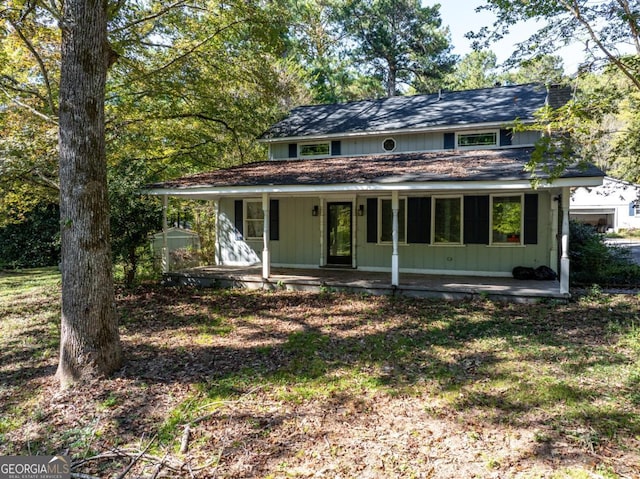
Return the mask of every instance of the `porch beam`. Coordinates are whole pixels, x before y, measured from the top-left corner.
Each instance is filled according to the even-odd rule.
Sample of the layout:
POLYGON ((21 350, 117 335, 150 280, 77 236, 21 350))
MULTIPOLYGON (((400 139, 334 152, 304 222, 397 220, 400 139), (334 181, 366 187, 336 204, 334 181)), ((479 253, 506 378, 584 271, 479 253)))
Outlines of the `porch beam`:
POLYGON ((399 255, 398 251, 399 237, 399 223, 398 219, 399 209, 399 195, 397 190, 392 191, 392 264, 391 262, 392 276, 391 284, 396 287, 399 286, 399 255))
POLYGON ((262 266, 262 276, 264 280, 269 279, 270 275, 270 260, 269 241, 270 235, 269 226, 270 224, 269 193, 262 193, 262 206, 264 219, 263 224, 263 243, 262 266))
POLYGON ((168 273, 170 269, 169 263, 170 259, 168 248, 168 222, 167 218, 168 204, 168 195, 163 195, 162 200, 162 242, 161 259, 162 273, 168 273))
POLYGON ((569 248, 569 220, 570 198, 570 188, 563 186, 561 199, 562 205, 562 223, 561 250, 560 273, 560 294, 569 294, 569 277, 570 271, 569 248))

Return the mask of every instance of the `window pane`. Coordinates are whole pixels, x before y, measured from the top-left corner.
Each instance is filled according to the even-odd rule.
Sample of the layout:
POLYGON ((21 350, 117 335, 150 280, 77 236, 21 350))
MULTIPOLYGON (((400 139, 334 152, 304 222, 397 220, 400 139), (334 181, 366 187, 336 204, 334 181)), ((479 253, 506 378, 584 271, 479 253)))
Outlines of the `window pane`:
POLYGON ((435 216, 434 243, 461 243, 461 198, 435 198, 435 216))
POLYGON ((318 144, 309 144, 300 146, 300 156, 310 156, 329 155, 329 143, 320 143, 318 144))
POLYGON ((467 146, 493 146, 497 145, 497 137, 496 132, 488 132, 484 133, 460 134, 458 136, 458 146, 464 147, 467 146))
MULTIPOLYGON (((381 242, 392 242, 392 223, 393 219, 392 214, 392 200, 383 199, 381 202, 381 242)), ((406 242, 406 199, 399 199, 398 226, 398 242, 406 242)))
POLYGON ((258 220, 259 219, 263 219, 264 217, 262 206, 261 202, 252 201, 254 202, 246 202, 246 212, 248 220, 254 219, 258 220))
POLYGON ((263 232, 264 226, 263 221, 253 220, 247 220, 247 238, 260 238, 263 236, 263 232))
POLYGON ((522 215, 521 196, 512 196, 510 197, 494 197, 492 211, 492 225, 493 223, 492 240, 495 243, 520 243, 522 215))

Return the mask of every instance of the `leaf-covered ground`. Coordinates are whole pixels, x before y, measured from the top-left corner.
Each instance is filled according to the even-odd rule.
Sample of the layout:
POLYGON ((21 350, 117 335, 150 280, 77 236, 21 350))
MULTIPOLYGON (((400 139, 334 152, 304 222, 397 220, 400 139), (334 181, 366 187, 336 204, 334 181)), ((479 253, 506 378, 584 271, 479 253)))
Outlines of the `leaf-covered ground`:
POLYGON ((126 364, 115 377, 60 392, 54 381, 59 334, 59 278, 54 272, 44 270, 0 276, 0 455, 65 453, 72 456, 76 477, 216 477, 437 478, 640 477, 640 297, 597 293, 568 304, 515 305, 488 302, 450 302, 334 294, 166 289, 151 285, 120 291, 117 299, 126 364))

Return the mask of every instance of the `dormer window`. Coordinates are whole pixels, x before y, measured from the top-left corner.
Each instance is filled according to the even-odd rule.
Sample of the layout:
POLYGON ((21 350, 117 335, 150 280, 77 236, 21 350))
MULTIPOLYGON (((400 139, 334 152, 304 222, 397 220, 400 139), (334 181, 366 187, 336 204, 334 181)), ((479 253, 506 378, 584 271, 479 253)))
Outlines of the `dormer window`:
POLYGON ((314 157, 329 156, 330 152, 330 142, 323 142, 321 143, 315 143, 303 144, 299 145, 299 157, 314 157))
POLYGON ((456 138, 457 148, 463 149, 468 148, 489 148, 498 146, 499 131, 495 130, 489 131, 477 131, 465 133, 457 133, 456 138))

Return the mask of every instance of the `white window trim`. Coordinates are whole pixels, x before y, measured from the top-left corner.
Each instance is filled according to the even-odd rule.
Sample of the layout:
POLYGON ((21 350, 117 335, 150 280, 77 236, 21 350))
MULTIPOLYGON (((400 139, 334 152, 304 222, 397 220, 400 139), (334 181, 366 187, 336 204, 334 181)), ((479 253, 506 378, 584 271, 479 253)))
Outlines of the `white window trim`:
POLYGON ((264 221, 264 217, 260 219, 248 219, 248 203, 258 203, 261 211, 263 211, 262 199, 243 199, 243 220, 244 236, 245 240, 263 240, 264 221), (260 234, 259 236, 249 236, 249 230, 248 226, 249 222, 257 223, 259 220, 261 227, 259 228, 260 234))
POLYGON ((440 195, 431 197, 431 231, 430 244, 436 246, 458 246, 464 244, 464 206, 463 195, 440 195), (461 213, 460 218, 460 242, 435 242, 435 216, 436 206, 435 204, 437 199, 450 199, 452 198, 457 198, 460 202, 460 209, 461 213))
POLYGON ((307 159, 320 158, 331 156, 331 141, 317 141, 315 142, 311 142, 299 143, 297 147, 298 147, 298 158, 303 158, 307 159), (328 145, 328 150, 327 154, 315 155, 301 155, 302 147, 311 145, 328 145))
POLYGON ((500 129, 489 129, 487 130, 480 130, 460 131, 455 132, 455 148, 462 150, 492 149, 499 148, 500 146, 500 129), (496 138, 496 143, 493 145, 484 145, 462 146, 459 145, 459 136, 478 134, 487 134, 489 133, 495 134, 496 138))
POLYGON ((489 246, 495 246, 518 247, 524 245, 524 193, 504 193, 500 194, 490 194, 489 217, 489 246), (519 242, 493 242, 493 214, 494 198, 504 198, 506 197, 520 197, 521 210, 520 227, 520 235, 519 242))
POLYGON ((640 217, 640 202, 637 202, 639 203, 633 205, 634 215, 634 217, 640 217))
MULTIPOLYGON (((377 244, 382 245, 391 245, 394 241, 382 241, 382 201, 392 201, 392 197, 377 197, 378 202, 377 221, 377 229, 378 233, 377 244)), ((401 245, 407 245, 407 234, 408 226, 407 222, 408 202, 407 197, 403 196, 398 198, 399 202, 404 200, 405 204, 404 219, 404 226, 405 224, 404 233, 404 240, 400 240, 400 233, 398 244, 401 245)))

